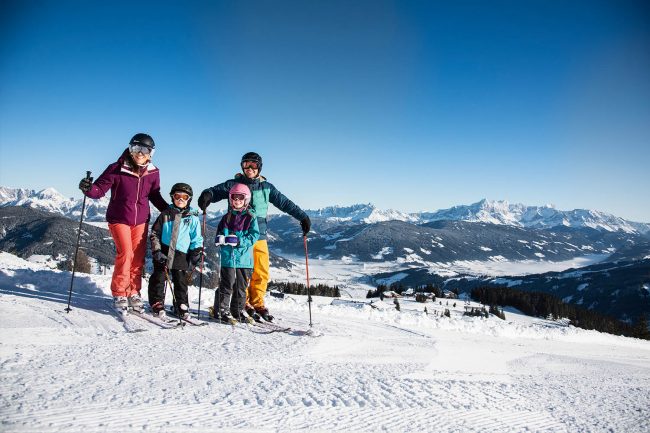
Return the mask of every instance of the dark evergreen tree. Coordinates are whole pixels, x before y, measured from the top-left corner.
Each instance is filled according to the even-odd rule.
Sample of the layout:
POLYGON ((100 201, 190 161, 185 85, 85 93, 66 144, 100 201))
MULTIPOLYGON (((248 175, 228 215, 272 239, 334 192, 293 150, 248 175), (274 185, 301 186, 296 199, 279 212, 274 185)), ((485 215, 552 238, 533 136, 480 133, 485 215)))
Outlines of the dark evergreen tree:
MULTIPOLYGON (((273 281, 269 283, 269 287, 286 294, 307 295, 308 293, 307 287, 305 284, 293 282, 275 282, 273 281)), ((310 285, 310 293, 315 296, 334 297, 340 297, 340 290, 338 286, 329 286, 322 284, 315 285, 310 285)))
POLYGON ((73 264, 75 267, 75 273, 82 273, 91 274, 91 263, 89 258, 82 248, 80 248, 77 253, 76 264, 75 266, 72 258, 63 262, 59 263, 58 268, 62 270, 71 271, 73 270, 73 264))
POLYGON ((650 340, 650 330, 648 326, 648 321, 643 313, 638 319, 634 325, 635 337, 643 339, 650 340))
POLYGON ((546 293, 522 291, 507 287, 477 287, 471 290, 472 298, 486 305, 510 305, 529 315, 545 318, 549 316, 560 318, 569 318, 571 325, 585 329, 591 329, 618 335, 635 336, 637 331, 633 326, 596 312, 565 303, 551 295, 546 293))

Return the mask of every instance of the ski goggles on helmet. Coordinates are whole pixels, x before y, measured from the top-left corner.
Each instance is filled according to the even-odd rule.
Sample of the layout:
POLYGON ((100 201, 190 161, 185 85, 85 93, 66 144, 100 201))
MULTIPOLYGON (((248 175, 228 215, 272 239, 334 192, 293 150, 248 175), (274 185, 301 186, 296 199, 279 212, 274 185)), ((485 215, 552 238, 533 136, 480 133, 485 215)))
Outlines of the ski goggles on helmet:
POLYGON ((188 201, 191 197, 191 196, 185 193, 178 193, 178 192, 173 194, 173 199, 175 200, 188 201))
POLYGON ((231 194, 230 196, 232 200, 237 200, 244 201, 246 197, 244 194, 240 194, 236 193, 237 194, 231 194))
POLYGON ((247 169, 250 168, 256 170, 260 169, 259 168, 259 164, 257 162, 251 161, 245 161, 241 164, 243 169, 247 169))
POLYGON ((133 154, 141 153, 144 155, 151 155, 151 157, 154 153, 154 149, 151 148, 146 146, 140 145, 131 145, 130 148, 130 152, 133 154))

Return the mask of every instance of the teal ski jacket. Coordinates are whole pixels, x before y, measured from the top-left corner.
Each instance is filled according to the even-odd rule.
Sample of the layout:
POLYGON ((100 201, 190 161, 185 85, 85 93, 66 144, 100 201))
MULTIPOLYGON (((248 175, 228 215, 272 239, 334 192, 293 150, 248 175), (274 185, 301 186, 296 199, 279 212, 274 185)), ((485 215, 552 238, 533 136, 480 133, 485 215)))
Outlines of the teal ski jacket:
POLYGON ((260 234, 257 219, 253 211, 251 209, 240 211, 231 210, 223 216, 217 228, 217 235, 236 235, 239 240, 239 245, 235 247, 227 245, 221 245, 221 266, 225 268, 247 268, 252 269, 254 264, 253 255, 253 246, 259 238, 260 234))

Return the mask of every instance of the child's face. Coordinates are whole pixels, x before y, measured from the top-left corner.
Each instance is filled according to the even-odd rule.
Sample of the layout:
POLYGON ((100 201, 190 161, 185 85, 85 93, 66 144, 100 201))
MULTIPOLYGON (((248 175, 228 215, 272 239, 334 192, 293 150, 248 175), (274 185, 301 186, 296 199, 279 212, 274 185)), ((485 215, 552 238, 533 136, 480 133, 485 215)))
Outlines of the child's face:
POLYGON ((182 193, 178 193, 178 192, 173 194, 173 201, 175 206, 181 209, 185 208, 187 205, 189 201, 190 197, 188 194, 182 193))
POLYGON ((231 205, 235 210, 239 210, 243 208, 244 206, 245 200, 245 196, 242 194, 232 194, 231 197, 231 205))

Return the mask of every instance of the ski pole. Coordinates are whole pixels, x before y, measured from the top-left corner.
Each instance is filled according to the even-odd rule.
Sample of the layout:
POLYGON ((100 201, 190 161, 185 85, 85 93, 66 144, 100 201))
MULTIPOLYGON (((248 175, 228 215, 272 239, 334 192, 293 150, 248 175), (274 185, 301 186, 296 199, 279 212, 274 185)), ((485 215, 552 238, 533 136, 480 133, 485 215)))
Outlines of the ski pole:
MULTIPOLYGON (((170 291, 172 295, 172 301, 174 306, 174 310, 178 316, 179 320, 179 325, 183 328, 184 324, 181 317, 182 313, 183 312, 177 311, 175 309, 177 305, 176 299, 174 291, 174 287, 171 280, 170 280, 168 268, 166 266, 164 270, 165 275, 165 279, 163 303, 164 305, 164 299, 166 296, 166 289, 167 283, 169 283, 170 289, 170 291)), ((179 309, 180 311, 180 305, 179 307, 178 305, 179 309)))
POLYGON ((202 233, 204 240, 202 244, 201 257, 200 271, 199 282, 199 292, 198 303, 197 318, 201 319, 200 318, 201 310, 201 298, 203 278, 204 258, 205 241, 206 231, 206 212, 204 209, 203 216, 202 229, 202 233))
MULTIPOLYGON (((68 314, 71 310, 70 306, 73 284, 77 261, 77 255, 79 247, 81 230, 85 208, 86 201, 87 197, 84 192, 84 195, 81 212, 77 239, 76 244, 72 269, 72 273, 70 285, 69 290, 69 294, 67 306, 65 310, 68 314)), ((86 171, 86 179, 91 180, 91 171, 86 171)))
POLYGON ((221 302, 221 264, 220 266, 221 260, 221 250, 222 246, 219 246, 218 251, 219 249, 219 253, 217 259, 217 267, 218 279, 216 295, 217 297, 217 305, 218 307, 216 312, 215 312, 217 319, 218 317, 219 322, 221 322, 221 308, 220 310, 221 302))
MULTIPOLYGON (((230 305, 232 308, 232 304, 233 296, 237 298, 237 302, 239 302, 239 296, 237 295, 236 297, 236 292, 238 291, 238 283, 237 268, 234 253, 234 247, 231 243, 231 258, 233 263, 234 273, 234 285, 231 291, 230 305)), ((241 317, 241 311, 238 311, 238 315, 237 320, 240 321, 241 317)))
POLYGON ((311 306, 312 300, 310 288, 309 278, 308 255, 307 241, 307 237, 305 234, 303 237, 305 253, 306 267, 306 276, 308 296, 309 316, 309 323, 310 329, 312 326, 312 319, 311 306))

